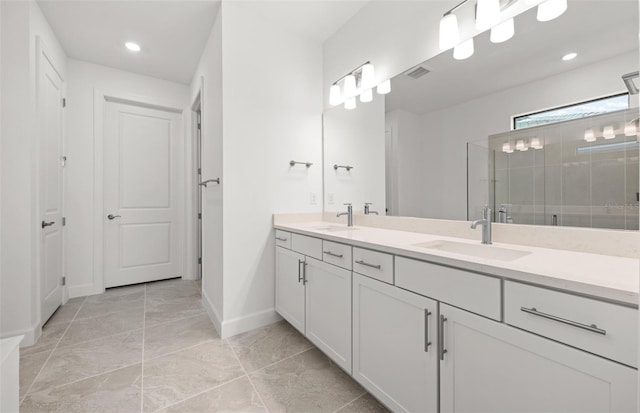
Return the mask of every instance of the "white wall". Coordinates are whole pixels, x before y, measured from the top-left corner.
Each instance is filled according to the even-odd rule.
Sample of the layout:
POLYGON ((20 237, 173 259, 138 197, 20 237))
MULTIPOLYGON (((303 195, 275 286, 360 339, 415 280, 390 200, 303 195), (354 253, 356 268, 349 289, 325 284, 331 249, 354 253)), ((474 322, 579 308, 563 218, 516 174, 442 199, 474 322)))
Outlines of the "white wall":
POLYGON ((223 167, 222 180, 224 220, 223 225, 224 320, 222 324, 223 335, 228 335, 275 321, 277 317, 274 310, 275 287, 272 218, 273 212, 321 212, 322 173, 321 169, 322 49, 318 42, 306 39, 267 20, 252 9, 252 2, 223 2, 221 8, 222 15, 223 167), (315 163, 309 170, 303 166, 289 167, 291 159, 315 163), (316 205, 310 205, 310 193, 316 194, 316 205))
POLYGON ((203 258, 202 264, 203 300, 205 306, 211 314, 218 332, 223 318, 223 232, 222 188, 226 182, 222 173, 223 164, 222 147, 222 12, 220 9, 215 21, 191 84, 191 102, 195 100, 202 89, 202 112, 201 116, 202 128, 201 132, 202 142, 202 180, 221 178, 222 185, 210 185, 203 190, 202 219, 203 232, 202 236, 203 258))
POLYGON ((66 71, 66 55, 43 16, 37 4, 32 1, 2 1, 0 5, 2 12, 1 28, 2 32, 1 58, 2 72, 2 158, 0 164, 2 180, 2 227, 0 248, 3 252, 0 300, 0 337, 26 333, 22 346, 31 344, 40 335, 39 264, 40 234, 40 215, 37 173, 38 146, 36 131, 38 115, 36 109, 36 66, 38 61, 36 55, 36 39, 39 38, 64 79, 66 71))
POLYGON ((65 242, 67 284, 70 297, 94 294, 102 292, 102 281, 96 279, 93 268, 94 252, 93 238, 94 230, 93 204, 94 182, 94 90, 98 89, 107 93, 122 93, 128 96, 137 96, 153 102, 177 102, 185 110, 189 105, 189 87, 184 85, 76 60, 68 59, 68 70, 66 122, 66 155, 68 160, 66 166, 65 215, 67 219, 65 242))
POLYGON ((345 203, 352 203, 354 211, 363 211, 365 201, 372 203, 371 209, 384 215, 386 201, 384 188, 385 172, 384 116, 385 104, 384 96, 375 94, 373 102, 359 104, 356 110, 347 110, 341 105, 325 112, 323 116, 324 154, 324 175, 325 211, 346 211, 345 203), (350 171, 343 169, 334 170, 333 164, 354 166, 350 171))

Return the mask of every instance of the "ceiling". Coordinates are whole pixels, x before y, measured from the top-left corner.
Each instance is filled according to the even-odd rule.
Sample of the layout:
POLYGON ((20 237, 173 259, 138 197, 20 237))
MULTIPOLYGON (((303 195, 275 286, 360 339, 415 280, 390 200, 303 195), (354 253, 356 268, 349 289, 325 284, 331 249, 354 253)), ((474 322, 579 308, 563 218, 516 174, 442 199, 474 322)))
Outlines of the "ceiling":
MULTIPOLYGON (((441 109, 516 86, 571 70, 627 52, 638 51, 638 0, 618 0, 582 1, 569 1, 569 8, 563 15, 552 21, 543 23, 536 21, 536 8, 531 9, 515 18, 515 36, 503 44, 491 44, 488 31, 475 38, 475 54, 467 60, 459 61, 453 59, 451 49, 421 64, 431 72, 418 79, 413 79, 402 73, 392 79, 392 92, 386 96, 386 110, 403 109, 419 114, 441 109), (570 52, 578 52, 577 58, 569 62, 562 61, 561 57, 570 52)), ((620 89, 625 90, 624 84, 620 79, 620 89)))
MULTIPOLYGON (((37 0, 42 11, 69 57, 132 72, 185 84, 190 83, 220 6, 220 0, 37 0), (142 50, 138 53, 131 53, 124 48, 125 41, 133 41, 141 45, 142 50)), ((291 0, 287 1, 259 0, 250 4, 262 16, 301 35, 319 42, 324 42, 364 6, 369 1, 343 0, 339 1, 323 0, 291 0)))

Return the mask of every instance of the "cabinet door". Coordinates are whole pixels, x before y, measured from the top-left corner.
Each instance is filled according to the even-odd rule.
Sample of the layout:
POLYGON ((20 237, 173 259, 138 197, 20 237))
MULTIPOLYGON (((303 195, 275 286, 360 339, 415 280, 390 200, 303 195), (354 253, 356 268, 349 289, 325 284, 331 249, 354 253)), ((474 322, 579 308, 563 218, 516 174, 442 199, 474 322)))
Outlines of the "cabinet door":
POLYGON ((307 265, 305 270, 306 290, 306 334, 308 339, 324 352, 346 371, 351 373, 351 271, 307 257, 307 265))
POLYGON ((438 365, 436 329, 437 302, 387 284, 353 273, 353 377, 364 387, 395 412, 437 412, 437 369, 438 365))
POLYGON ((303 255, 281 247, 276 247, 276 311, 292 325, 303 334, 305 333, 305 287, 302 278, 302 269, 305 257, 303 255))
POLYGON ((440 349, 446 350, 440 365, 441 383, 441 412, 491 412, 495 413, 554 412, 599 412, 636 412, 637 371, 633 369, 599 357, 475 315, 446 305, 441 304, 440 309, 442 341, 440 349))

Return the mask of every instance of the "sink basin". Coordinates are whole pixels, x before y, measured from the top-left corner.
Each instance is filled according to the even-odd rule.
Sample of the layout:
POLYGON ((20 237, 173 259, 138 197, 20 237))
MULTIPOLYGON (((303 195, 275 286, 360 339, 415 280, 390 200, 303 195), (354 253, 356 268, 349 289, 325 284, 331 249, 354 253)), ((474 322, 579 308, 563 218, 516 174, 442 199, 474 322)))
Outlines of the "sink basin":
POLYGON ((437 240, 425 243, 415 244, 413 246, 424 248, 463 255, 471 256, 480 258, 504 261, 512 261, 531 254, 531 252, 512 249, 493 246, 494 245, 472 244, 451 241, 437 240))
POLYGON ((314 227, 310 229, 312 229, 321 231, 334 232, 339 232, 343 231, 356 230, 360 228, 358 228, 343 226, 329 225, 327 226, 314 227))

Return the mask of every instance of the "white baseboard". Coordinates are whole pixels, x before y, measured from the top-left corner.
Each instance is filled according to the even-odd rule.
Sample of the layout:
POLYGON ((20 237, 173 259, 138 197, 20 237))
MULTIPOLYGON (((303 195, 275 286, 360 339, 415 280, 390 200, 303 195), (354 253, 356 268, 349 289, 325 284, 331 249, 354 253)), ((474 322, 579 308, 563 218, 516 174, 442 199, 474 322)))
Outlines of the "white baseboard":
POLYGON ((84 284, 82 285, 72 286, 68 286, 68 299, 87 296, 92 295, 100 294, 104 292, 103 288, 98 290, 94 284, 84 284))
POLYGON ((211 301, 204 290, 202 290, 202 303, 210 319, 214 325, 214 327, 220 336, 222 337, 222 320, 220 315, 213 305, 211 301))
POLYGON ((24 336, 20 344, 20 347, 25 347, 34 345, 39 338, 42 330, 40 325, 36 325, 30 328, 21 330, 2 333, 0 336, 0 339, 22 335, 24 336))
POLYGON ((243 316, 228 320, 222 322, 222 332, 221 336, 223 339, 248 331, 271 324, 275 323, 283 319, 281 316, 277 314, 274 308, 269 309, 253 313, 243 316))

